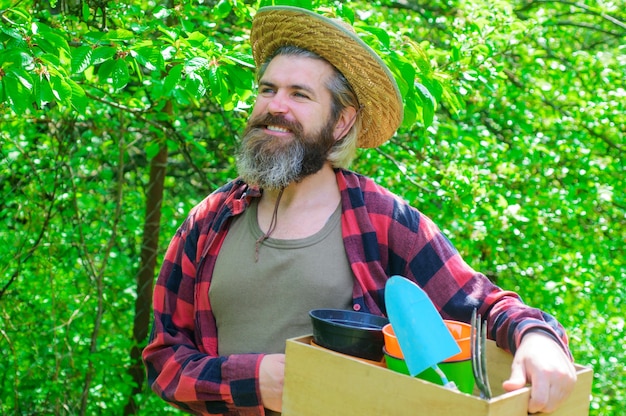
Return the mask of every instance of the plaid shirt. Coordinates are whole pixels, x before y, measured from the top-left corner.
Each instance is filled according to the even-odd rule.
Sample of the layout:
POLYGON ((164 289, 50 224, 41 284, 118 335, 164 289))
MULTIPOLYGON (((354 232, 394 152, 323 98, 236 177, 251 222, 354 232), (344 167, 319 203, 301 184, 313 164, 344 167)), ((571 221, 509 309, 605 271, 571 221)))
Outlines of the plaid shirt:
MULTIPOLYGON (((262 195, 258 189, 250 187, 240 180, 235 180, 210 195, 192 210, 170 243, 154 291, 154 326, 150 341, 143 353, 151 388, 165 400, 182 409, 194 414, 263 415, 258 382, 259 368, 263 354, 218 355, 217 329, 208 294, 215 262, 233 216, 241 214, 249 205, 251 199, 262 195)), ((346 170, 335 170, 342 201, 342 233, 347 255, 355 278, 353 297, 353 310, 385 315, 384 288, 389 275, 402 275, 418 283, 426 292, 444 318, 469 322, 473 307, 488 319, 489 336, 503 349, 514 352, 526 331, 540 329, 552 335, 569 354, 565 330, 552 316, 523 304, 516 293, 502 290, 466 264, 452 245, 431 220, 370 179, 346 170)))

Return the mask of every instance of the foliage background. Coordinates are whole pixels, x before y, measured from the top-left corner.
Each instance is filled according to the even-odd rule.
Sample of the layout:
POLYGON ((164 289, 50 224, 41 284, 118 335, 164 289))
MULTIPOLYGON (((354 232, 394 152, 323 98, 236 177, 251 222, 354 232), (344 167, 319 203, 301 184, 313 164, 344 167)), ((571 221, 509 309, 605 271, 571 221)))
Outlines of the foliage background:
MULTIPOLYGON (((253 68, 247 38, 251 17, 263 2, 229 0, 211 1, 0 0, 0 290, 0 411, 4 414, 176 414, 145 386, 136 358, 147 337, 152 281, 164 247, 190 208, 219 185, 234 176, 233 153, 254 94, 253 68)), ((552 0, 353 1, 332 3, 309 0, 282 2, 320 9, 355 23, 359 34, 393 66, 407 103, 405 122, 395 138, 380 148, 362 151, 354 167, 403 196, 442 227, 469 263, 503 287, 517 290, 526 301, 557 316, 569 331, 573 354, 579 363, 594 367, 595 375, 590 415, 619 415, 626 407, 623 332, 625 214, 624 167, 626 124, 626 14, 618 2, 552 0)))

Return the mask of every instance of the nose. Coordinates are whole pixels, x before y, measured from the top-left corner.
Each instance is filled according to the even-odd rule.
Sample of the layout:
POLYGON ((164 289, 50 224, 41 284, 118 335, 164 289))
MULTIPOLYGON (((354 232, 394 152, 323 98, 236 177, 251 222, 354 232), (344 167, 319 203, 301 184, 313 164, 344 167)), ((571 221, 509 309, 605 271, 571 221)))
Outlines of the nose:
POLYGON ((287 98, 285 94, 279 91, 270 98, 267 109, 270 114, 284 114, 288 112, 287 98))

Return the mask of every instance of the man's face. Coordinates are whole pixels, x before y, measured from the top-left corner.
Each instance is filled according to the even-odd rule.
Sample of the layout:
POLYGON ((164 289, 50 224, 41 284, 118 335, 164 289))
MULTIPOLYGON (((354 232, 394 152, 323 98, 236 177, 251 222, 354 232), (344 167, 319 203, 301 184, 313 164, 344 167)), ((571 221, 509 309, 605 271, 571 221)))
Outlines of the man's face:
POLYGON ((326 86, 326 80, 333 75, 333 68, 324 61, 302 57, 281 55, 271 61, 259 83, 259 94, 245 132, 237 164, 241 176, 249 183, 258 185, 266 189, 279 189, 318 171, 324 164, 328 152, 335 141, 334 120, 330 120, 331 95, 326 86))

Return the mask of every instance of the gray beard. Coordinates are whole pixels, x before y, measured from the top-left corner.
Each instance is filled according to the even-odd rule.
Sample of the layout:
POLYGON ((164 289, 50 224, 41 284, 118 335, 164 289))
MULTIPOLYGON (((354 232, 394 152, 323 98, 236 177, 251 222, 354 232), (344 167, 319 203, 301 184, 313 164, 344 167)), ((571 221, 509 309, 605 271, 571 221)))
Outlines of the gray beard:
MULTIPOLYGON (((300 181, 306 177, 319 171, 326 161, 327 155, 334 142, 331 123, 327 124, 319 134, 308 137, 302 135, 301 130, 295 130, 293 139, 285 143, 270 135, 265 134, 261 128, 255 128, 252 121, 246 130, 238 156, 237 167, 240 177, 249 184, 258 186, 263 189, 274 190, 280 190, 292 183, 300 181)), ((273 124, 282 125, 281 123, 269 122, 265 124, 273 124)))
MULTIPOLYGON (((244 146, 240 152, 237 164, 238 172, 242 179, 248 183, 253 185, 257 185, 262 188, 276 190, 284 188, 292 182, 300 179, 301 175, 301 163, 304 154, 304 150, 301 144, 294 141, 282 151, 271 153, 263 149, 269 147, 264 143, 260 143, 254 146, 244 146)), ((259 135, 265 135, 259 132, 259 135)))

